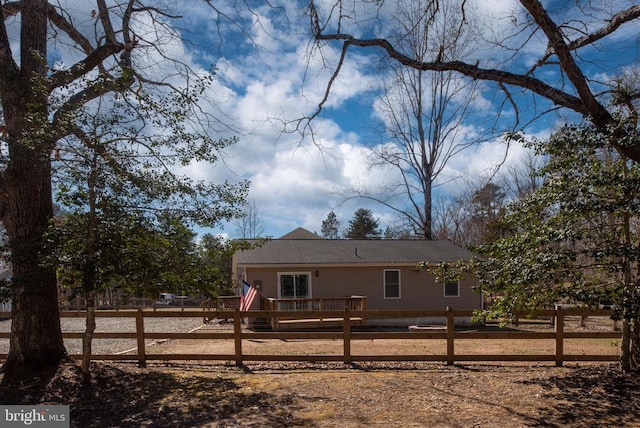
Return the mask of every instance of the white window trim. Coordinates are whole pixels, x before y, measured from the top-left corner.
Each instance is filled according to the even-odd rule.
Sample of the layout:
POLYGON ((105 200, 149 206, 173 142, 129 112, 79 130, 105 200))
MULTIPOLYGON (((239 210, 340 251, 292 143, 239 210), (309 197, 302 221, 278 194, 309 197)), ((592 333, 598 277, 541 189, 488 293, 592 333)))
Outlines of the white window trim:
POLYGON ((402 294, 401 277, 401 270, 399 269, 384 269, 383 274, 383 298, 386 300, 396 300, 401 299, 402 294), (386 292, 386 272, 389 271, 393 271, 398 272, 398 297, 387 297, 386 292))
POLYGON ((281 289, 280 285, 282 280, 280 279, 282 275, 308 275, 308 287, 309 295, 305 297, 299 297, 302 298, 312 298, 313 294, 312 293, 312 275, 310 271, 306 272, 303 271, 299 272, 277 272, 277 291, 278 299, 282 299, 281 293, 281 289))
MULTIPOLYGON (((460 280, 458 280, 456 281, 457 285, 457 294, 455 295, 447 295, 446 290, 447 283, 444 283, 443 288, 443 297, 446 298, 453 298, 460 297, 460 280)), ((451 281, 449 282, 454 282, 452 281, 451 281)))

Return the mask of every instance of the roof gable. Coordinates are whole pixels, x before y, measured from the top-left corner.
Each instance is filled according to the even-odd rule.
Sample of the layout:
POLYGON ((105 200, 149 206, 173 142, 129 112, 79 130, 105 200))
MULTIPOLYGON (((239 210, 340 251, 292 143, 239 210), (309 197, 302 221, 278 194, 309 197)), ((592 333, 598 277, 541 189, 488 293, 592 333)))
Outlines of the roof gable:
POLYGON ((290 240, 294 239, 298 240, 313 239, 324 239, 316 234, 305 229, 301 227, 299 227, 279 238, 281 240, 290 240))

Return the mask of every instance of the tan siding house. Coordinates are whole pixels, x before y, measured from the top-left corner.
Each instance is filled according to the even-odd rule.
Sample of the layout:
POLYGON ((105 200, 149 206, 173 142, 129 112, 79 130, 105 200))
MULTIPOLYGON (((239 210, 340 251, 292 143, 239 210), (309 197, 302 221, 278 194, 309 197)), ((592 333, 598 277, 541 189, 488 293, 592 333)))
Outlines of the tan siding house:
MULTIPOLYGON (((473 275, 446 286, 435 282, 434 276, 424 271, 416 270, 416 266, 423 261, 435 263, 472 259, 474 254, 449 242, 421 240, 327 240, 300 228, 280 238, 269 241, 259 248, 235 253, 233 261, 233 269, 236 280, 259 286, 263 298, 285 299, 296 298, 321 298, 355 296, 366 296, 366 309, 443 310, 448 306, 457 309, 482 309, 482 295, 471 288, 478 283, 473 275)), ((251 309, 259 310, 261 302, 256 298, 251 309)))

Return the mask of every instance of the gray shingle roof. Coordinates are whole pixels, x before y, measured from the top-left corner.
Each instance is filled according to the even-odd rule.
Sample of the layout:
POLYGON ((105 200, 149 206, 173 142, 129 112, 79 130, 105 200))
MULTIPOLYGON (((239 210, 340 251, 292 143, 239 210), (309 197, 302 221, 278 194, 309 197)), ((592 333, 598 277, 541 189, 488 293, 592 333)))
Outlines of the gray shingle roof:
POLYGON ((243 251, 236 254, 238 265, 281 265, 302 264, 319 265, 324 264, 341 265, 354 264, 358 265, 369 264, 416 264, 423 261, 432 262, 454 262, 460 260, 467 260, 473 257, 473 253, 449 242, 445 241, 413 240, 338 240, 316 239, 277 239, 266 242, 262 247, 251 250, 243 251))
POLYGON ((280 239, 325 239, 318 235, 305 229, 301 227, 299 227, 279 238, 280 239))

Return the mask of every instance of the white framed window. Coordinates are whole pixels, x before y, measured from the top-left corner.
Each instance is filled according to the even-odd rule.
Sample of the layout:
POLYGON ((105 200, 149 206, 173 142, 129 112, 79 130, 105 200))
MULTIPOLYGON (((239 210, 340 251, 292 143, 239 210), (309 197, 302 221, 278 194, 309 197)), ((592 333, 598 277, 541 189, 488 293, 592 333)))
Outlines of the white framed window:
POLYGON ((309 298, 312 296, 311 289, 311 272, 283 272, 278 274, 278 298, 287 299, 309 298))
POLYGON ((459 297, 459 281, 449 281, 444 284, 444 297, 459 297))
POLYGON ((400 270, 384 270, 384 299, 399 299, 401 296, 400 270))

